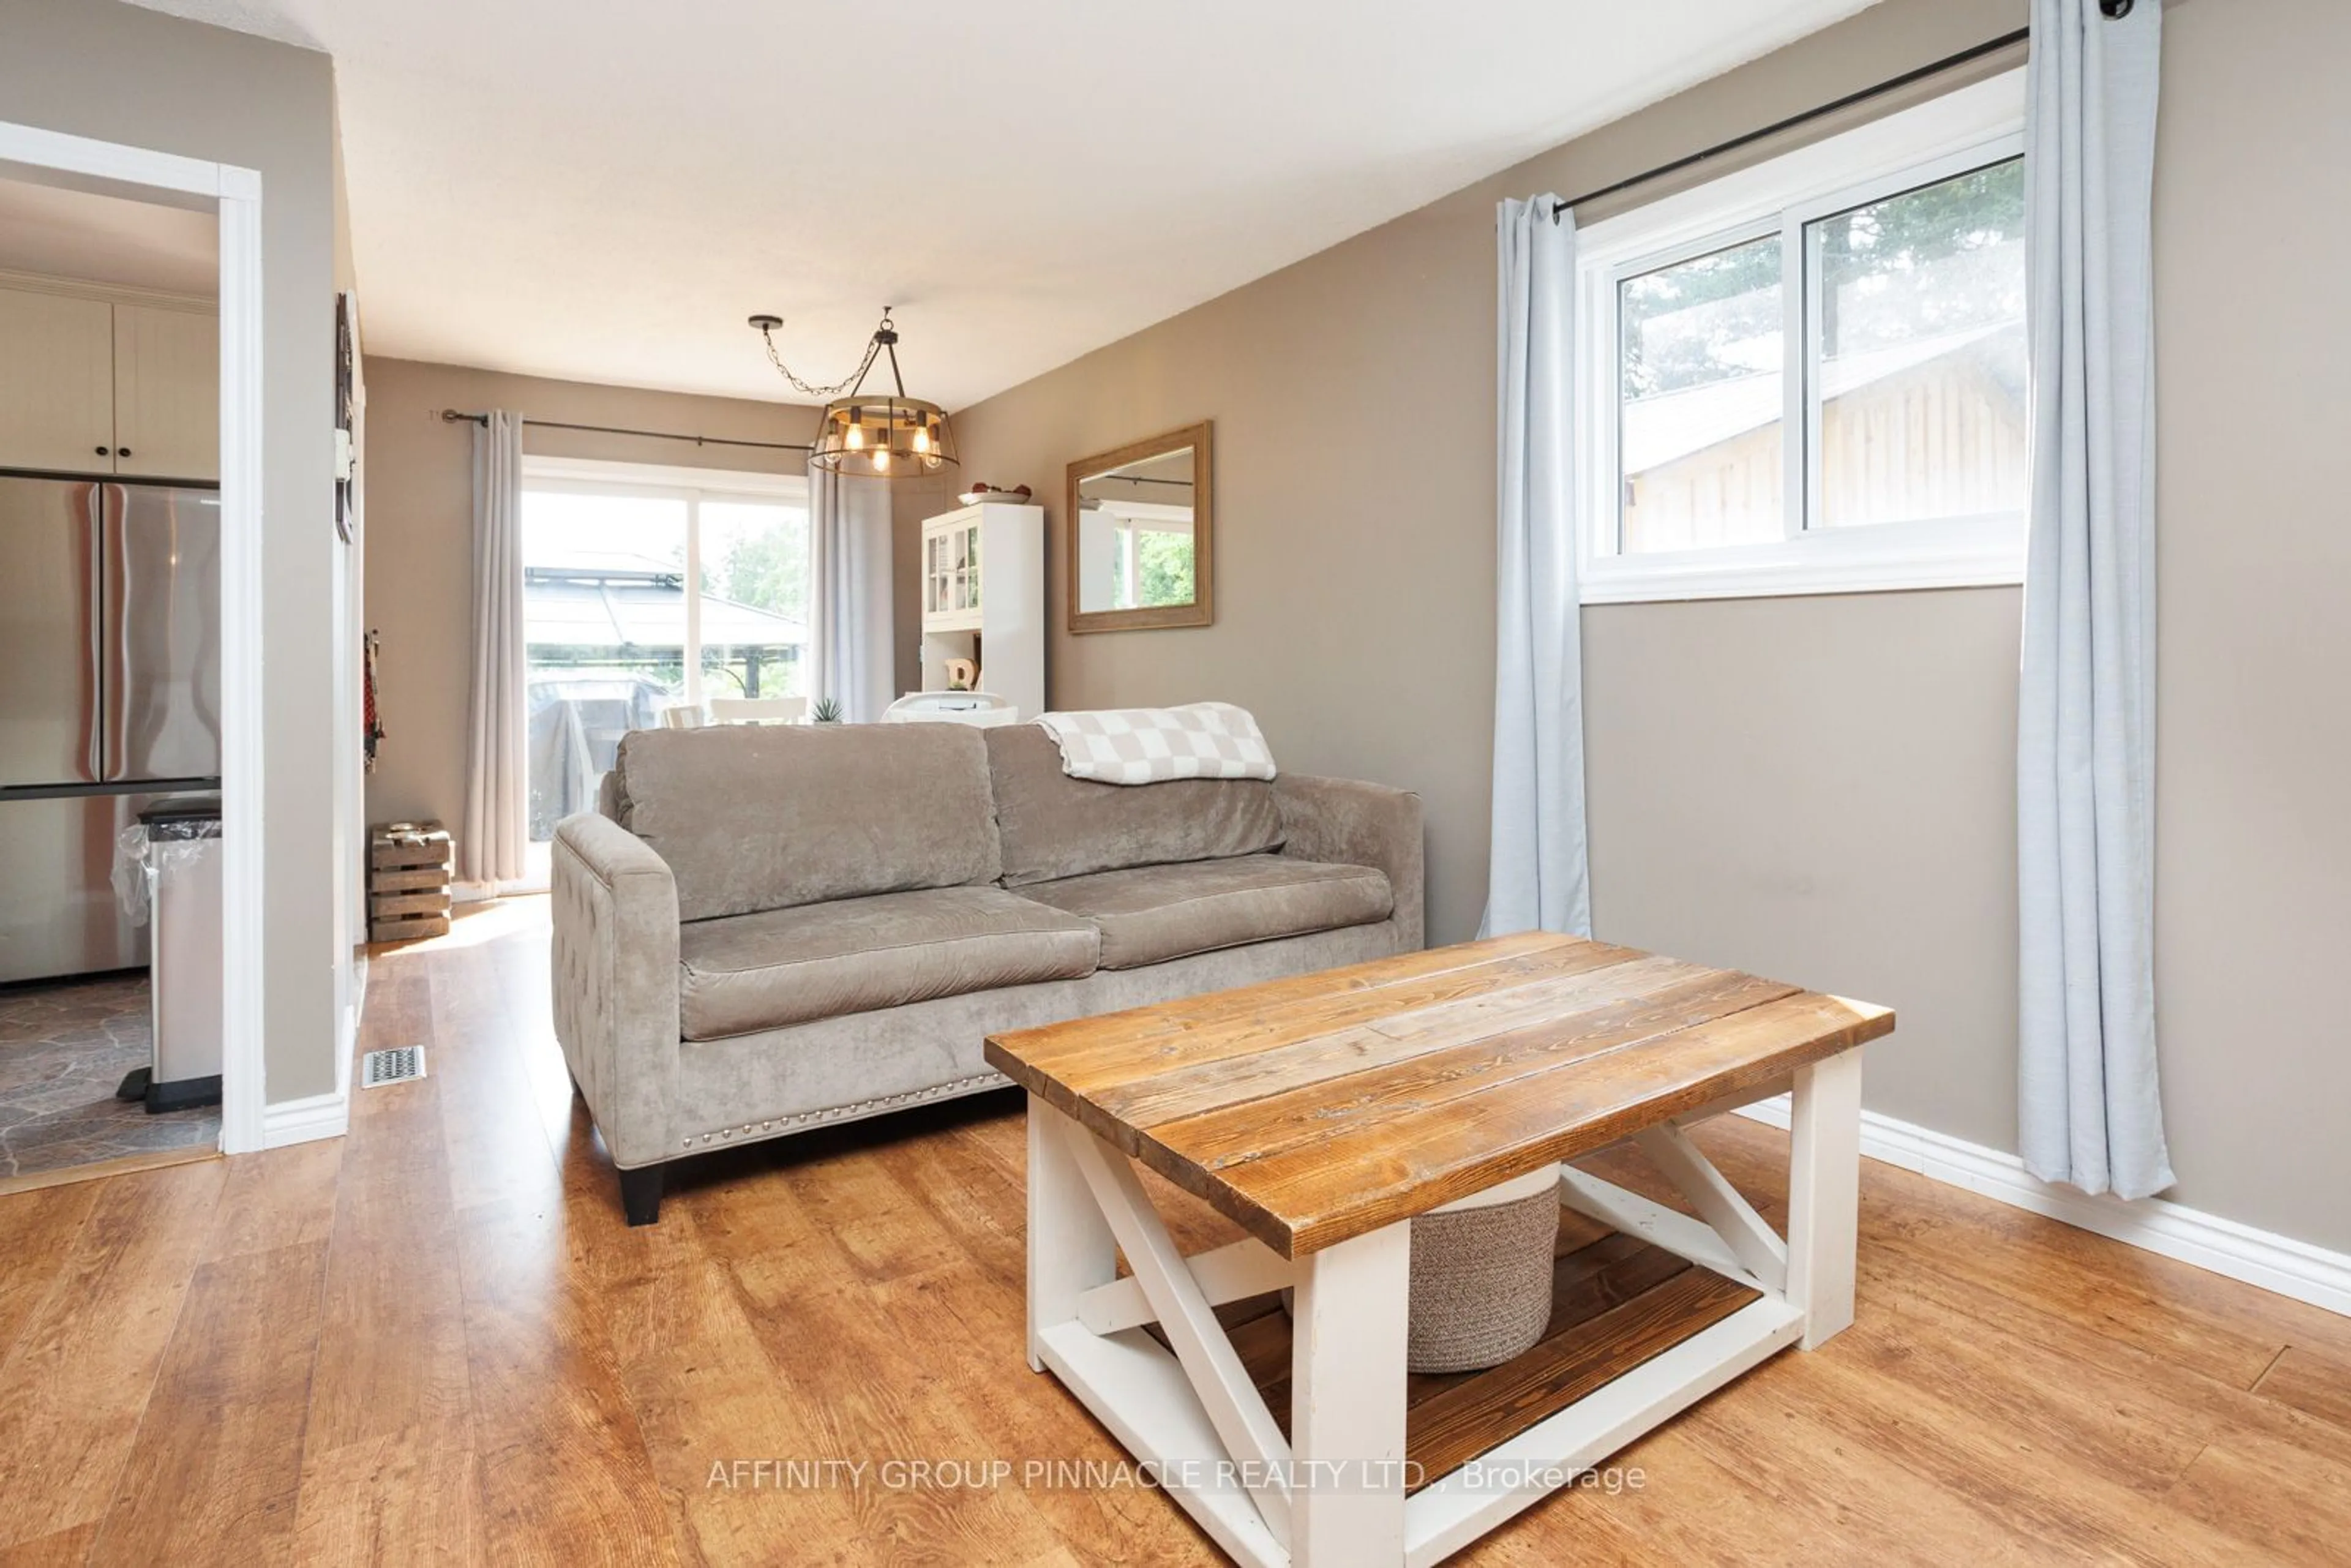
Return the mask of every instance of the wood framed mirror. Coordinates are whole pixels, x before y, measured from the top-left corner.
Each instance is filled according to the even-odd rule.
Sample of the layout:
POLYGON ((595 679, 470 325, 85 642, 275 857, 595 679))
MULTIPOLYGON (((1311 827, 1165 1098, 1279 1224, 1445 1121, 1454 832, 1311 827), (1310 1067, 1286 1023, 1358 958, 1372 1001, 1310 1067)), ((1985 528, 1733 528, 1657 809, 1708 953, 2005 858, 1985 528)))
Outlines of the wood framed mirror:
POLYGON ((1065 600, 1071 633, 1209 625, 1213 618, 1211 423, 1204 422, 1071 463, 1067 471, 1065 600))

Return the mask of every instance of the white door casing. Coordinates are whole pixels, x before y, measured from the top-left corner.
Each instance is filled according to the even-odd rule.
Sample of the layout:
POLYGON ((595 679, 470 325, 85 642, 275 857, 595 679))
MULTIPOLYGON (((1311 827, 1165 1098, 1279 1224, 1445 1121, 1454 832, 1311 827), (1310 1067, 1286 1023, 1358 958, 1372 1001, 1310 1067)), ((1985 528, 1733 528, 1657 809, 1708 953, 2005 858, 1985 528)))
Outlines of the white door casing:
MULTIPOLYGON (((261 768, 266 716, 263 681, 263 399, 262 179, 257 171, 0 121, 0 162, 53 174, 62 182, 175 205, 213 205, 219 217, 219 471, 222 530, 221 609, 223 825, 224 1031, 222 1150, 229 1155, 257 1151, 265 1140, 265 1027, 266 948, 263 941, 265 831, 261 768)), ((350 955, 337 952, 333 962, 347 967, 350 955)))

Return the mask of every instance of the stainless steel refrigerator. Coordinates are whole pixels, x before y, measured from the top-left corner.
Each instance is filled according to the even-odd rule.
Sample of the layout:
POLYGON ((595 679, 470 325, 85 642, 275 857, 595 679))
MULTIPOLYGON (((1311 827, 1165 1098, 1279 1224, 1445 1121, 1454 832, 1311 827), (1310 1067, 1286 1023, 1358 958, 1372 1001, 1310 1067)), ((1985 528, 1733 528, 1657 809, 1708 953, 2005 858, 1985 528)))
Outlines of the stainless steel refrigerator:
POLYGON ((0 473, 0 983, 139 967, 148 962, 147 931, 126 917, 111 887, 117 837, 158 794, 220 787, 219 504, 212 488, 0 473))

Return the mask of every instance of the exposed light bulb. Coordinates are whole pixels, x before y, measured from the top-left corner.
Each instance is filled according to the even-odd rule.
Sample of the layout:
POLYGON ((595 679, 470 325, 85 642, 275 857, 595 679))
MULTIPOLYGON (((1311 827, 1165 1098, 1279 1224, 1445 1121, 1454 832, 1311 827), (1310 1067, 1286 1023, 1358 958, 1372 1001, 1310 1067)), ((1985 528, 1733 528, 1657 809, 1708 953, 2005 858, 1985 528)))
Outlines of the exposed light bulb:
POLYGON ((931 448, 931 439, 929 427, 924 424, 917 423, 914 428, 912 440, 913 451, 918 455, 927 454, 931 448))
POLYGON ((865 445, 862 410, 853 407, 848 411, 848 423, 844 445, 851 451, 862 450, 865 445))
POLYGON ((872 461, 873 471, 877 473, 886 473, 889 469, 891 455, 889 447, 876 447, 872 455, 872 461))

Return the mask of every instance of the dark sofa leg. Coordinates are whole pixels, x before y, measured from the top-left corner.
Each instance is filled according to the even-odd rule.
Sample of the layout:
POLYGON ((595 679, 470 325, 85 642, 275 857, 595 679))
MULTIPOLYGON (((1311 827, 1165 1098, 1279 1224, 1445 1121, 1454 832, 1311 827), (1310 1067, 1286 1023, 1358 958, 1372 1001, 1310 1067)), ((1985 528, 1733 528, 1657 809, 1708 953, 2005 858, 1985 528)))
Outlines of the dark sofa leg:
POLYGON ((639 1168, 620 1170, 619 1175, 622 1203, 627 1224, 632 1227, 650 1225, 657 1222, 664 1185, 663 1166, 657 1165, 639 1168))

